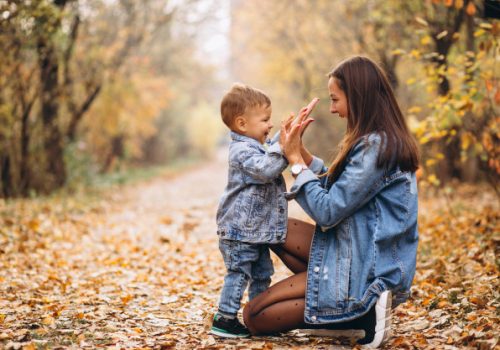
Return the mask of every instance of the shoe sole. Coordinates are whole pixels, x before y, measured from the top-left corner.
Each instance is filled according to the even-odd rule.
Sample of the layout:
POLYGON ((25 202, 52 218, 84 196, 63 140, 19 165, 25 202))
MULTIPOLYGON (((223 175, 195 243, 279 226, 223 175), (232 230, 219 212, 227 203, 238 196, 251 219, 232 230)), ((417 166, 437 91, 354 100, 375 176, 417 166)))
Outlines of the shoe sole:
POLYGON ((336 338, 340 337, 355 338, 361 338, 364 334, 363 330, 353 329, 340 330, 322 329, 299 329, 300 332, 310 336, 323 337, 332 337, 336 338))
POLYGON ((384 291, 380 296, 377 302, 375 307, 376 315, 376 322, 375 335, 373 340, 371 343, 363 345, 362 348, 367 349, 375 349, 379 347, 383 344, 390 338, 391 332, 391 316, 392 296, 391 291, 384 291))
POLYGON ((243 334, 241 335, 228 333, 220 329, 214 328, 212 328, 209 333, 220 337, 229 338, 245 338, 250 336, 250 334, 247 335, 243 334))

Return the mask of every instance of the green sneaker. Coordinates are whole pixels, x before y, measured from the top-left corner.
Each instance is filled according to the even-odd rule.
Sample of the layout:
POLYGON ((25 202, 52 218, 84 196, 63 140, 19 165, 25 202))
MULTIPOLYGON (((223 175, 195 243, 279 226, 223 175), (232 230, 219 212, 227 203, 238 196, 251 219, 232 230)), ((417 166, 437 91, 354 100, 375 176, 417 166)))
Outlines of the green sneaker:
POLYGON ((211 328, 210 333, 216 335, 220 337, 230 338, 234 338, 249 337, 250 333, 248 329, 240 323, 237 317, 233 318, 227 318, 217 313, 214 317, 213 323, 211 328))

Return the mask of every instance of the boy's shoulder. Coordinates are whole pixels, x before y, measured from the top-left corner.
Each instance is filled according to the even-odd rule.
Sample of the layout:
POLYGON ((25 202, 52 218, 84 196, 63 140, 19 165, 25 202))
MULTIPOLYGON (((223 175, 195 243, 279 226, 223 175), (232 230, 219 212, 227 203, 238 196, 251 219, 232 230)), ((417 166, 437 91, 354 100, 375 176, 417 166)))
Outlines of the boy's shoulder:
POLYGON ((260 154, 265 153, 264 147, 255 143, 244 140, 237 141, 233 140, 229 147, 229 156, 230 160, 237 160, 235 159, 241 160, 241 156, 245 158, 254 154, 260 154))
POLYGON ((257 141, 249 137, 237 134, 232 131, 232 140, 229 147, 230 152, 238 152, 247 151, 245 152, 265 151, 264 146, 257 141))

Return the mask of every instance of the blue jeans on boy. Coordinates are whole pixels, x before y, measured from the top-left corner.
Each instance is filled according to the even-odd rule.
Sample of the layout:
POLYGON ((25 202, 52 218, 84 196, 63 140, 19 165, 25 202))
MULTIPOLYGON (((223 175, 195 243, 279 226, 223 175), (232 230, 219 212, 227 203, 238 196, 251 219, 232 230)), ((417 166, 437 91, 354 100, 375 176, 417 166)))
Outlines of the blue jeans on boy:
POLYGON ((271 277, 274 272, 272 261, 270 255, 269 245, 248 243, 232 240, 224 240, 220 239, 219 246, 227 271, 224 279, 224 283, 219 303, 219 308, 218 312, 224 316, 232 318, 236 316, 239 309, 242 297, 249 282, 249 298, 250 300, 268 288, 271 282, 271 277))

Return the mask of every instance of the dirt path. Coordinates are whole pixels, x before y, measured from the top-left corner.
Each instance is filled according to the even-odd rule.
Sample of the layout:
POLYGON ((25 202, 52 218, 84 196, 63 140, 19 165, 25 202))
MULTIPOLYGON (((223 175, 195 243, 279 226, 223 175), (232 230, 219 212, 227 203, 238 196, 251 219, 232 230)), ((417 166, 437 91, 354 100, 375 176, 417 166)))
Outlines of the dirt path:
MULTIPOLYGON (((67 204, 54 204, 36 209, 42 212, 20 226, 20 242, 6 240, 0 280, 5 297, 0 299, 0 339, 5 347, 14 349, 23 347, 51 348, 55 347, 82 348, 108 347, 115 348, 223 348, 254 349, 287 348, 308 349, 312 348, 341 349, 345 347, 331 345, 333 341, 323 338, 310 339, 296 332, 284 337, 254 338, 250 340, 220 340, 206 334, 215 311, 224 273, 224 266, 217 247, 215 217, 218 201, 226 182, 226 155, 222 152, 213 161, 174 177, 160 178, 133 186, 127 186, 111 194, 89 210, 82 210, 67 204)), ((14 210, 21 217, 29 216, 30 209, 21 203, 14 210)), ((275 281, 289 274, 281 264, 275 276, 275 281)), ((297 216, 304 215, 295 204, 290 210, 297 216)), ((16 219, 7 222, 16 229, 16 219)))
MULTIPOLYGON (((245 340, 219 340, 207 334, 216 306, 225 271, 217 246, 215 217, 218 201, 226 182, 226 155, 221 153, 212 161, 173 177, 158 178, 149 182, 125 186, 96 201, 83 204, 74 198, 53 198, 45 200, 29 200, 0 205, 2 225, 0 229, 0 346, 9 349, 82 348, 221 349, 351 349, 349 338, 314 338, 294 330, 280 337, 255 337, 245 340)), ((497 329, 498 289, 494 288, 498 277, 493 250, 498 241, 498 208, 490 206, 491 196, 477 200, 477 190, 472 188, 462 204, 462 215, 432 217, 422 221, 419 265, 413 289, 416 298, 397 310, 394 322, 394 336, 386 348, 414 349, 457 348, 493 349, 499 340, 494 335, 497 329), (478 212, 464 210, 464 203, 472 203, 478 212), (481 280, 481 288, 471 289, 466 287, 481 280)), ((276 260, 274 282, 290 273, 276 260)), ((305 215, 292 201, 290 215, 304 219, 305 215)), ((436 205, 443 206, 432 199, 426 206, 436 205)))

